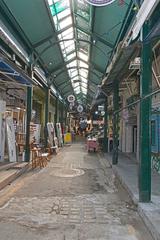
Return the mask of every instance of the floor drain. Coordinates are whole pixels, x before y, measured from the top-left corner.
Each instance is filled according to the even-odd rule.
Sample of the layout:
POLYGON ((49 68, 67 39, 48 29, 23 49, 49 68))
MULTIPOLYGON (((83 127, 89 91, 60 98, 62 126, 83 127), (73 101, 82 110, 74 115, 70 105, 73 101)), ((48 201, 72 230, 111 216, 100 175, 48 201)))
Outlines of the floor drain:
POLYGON ((57 169, 53 171, 50 175, 61 177, 69 177, 67 178, 71 177, 75 177, 83 175, 85 173, 84 170, 80 169, 65 169, 61 168, 63 169, 57 169))

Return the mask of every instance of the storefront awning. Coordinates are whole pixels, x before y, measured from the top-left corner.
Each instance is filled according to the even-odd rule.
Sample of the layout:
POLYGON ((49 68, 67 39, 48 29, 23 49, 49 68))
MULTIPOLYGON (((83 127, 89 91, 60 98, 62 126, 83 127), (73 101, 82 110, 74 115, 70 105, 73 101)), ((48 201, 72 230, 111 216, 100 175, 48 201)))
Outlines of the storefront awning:
POLYGON ((1 57, 0 55, 0 73, 6 81, 7 80, 9 79, 10 81, 14 80, 13 81, 21 84, 28 85, 28 86, 32 84, 33 83, 32 79, 28 76, 20 69, 16 66, 14 66, 14 64, 4 57, 1 57))
POLYGON ((111 63, 109 67, 110 70, 107 76, 103 79, 101 87, 105 92, 111 91, 113 84, 114 81, 121 81, 129 70, 129 66, 131 61, 132 60, 139 55, 141 46, 141 42, 137 42, 125 48, 121 48, 117 54, 117 56, 115 60, 114 58, 114 62, 111 63))

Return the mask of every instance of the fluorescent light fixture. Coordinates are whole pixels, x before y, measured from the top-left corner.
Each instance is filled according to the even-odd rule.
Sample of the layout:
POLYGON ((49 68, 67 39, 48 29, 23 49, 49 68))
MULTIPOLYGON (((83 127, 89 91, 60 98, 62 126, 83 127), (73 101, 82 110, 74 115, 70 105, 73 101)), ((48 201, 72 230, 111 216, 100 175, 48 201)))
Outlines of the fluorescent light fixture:
POLYGON ((43 86, 36 78, 32 77, 32 78, 36 84, 37 85, 41 86, 42 88, 43 86))
POLYGON ((47 82, 47 80, 44 74, 43 70, 35 66, 33 69, 41 78, 44 83, 46 84, 47 82))
POLYGON ((4 35, 7 39, 16 49, 22 56, 23 54, 23 56, 28 62, 30 61, 28 55, 25 51, 16 40, 6 27, 2 22, 0 19, 0 34, 4 35))
POLYGON ((56 96, 57 94, 57 93, 56 89, 52 86, 51 85, 51 90, 56 96))

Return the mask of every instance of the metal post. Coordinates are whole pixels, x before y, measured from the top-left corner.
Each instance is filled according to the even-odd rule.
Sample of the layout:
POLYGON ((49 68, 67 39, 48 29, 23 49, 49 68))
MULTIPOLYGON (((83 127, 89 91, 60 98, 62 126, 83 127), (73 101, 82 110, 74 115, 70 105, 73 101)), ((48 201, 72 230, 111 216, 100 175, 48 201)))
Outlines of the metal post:
POLYGON ((25 150, 25 161, 28 162, 30 161, 30 124, 31 120, 32 108, 32 87, 27 87, 27 109, 26 107, 27 112, 26 127, 26 142, 25 147, 26 145, 25 150))
POLYGON ((104 152, 108 152, 108 99, 106 96, 104 111, 105 111, 104 120, 104 133, 103 148, 104 152))
POLYGON ((48 143, 48 136, 47 125, 49 117, 49 110, 50 96, 50 91, 49 87, 46 87, 45 90, 45 96, 46 94, 45 101, 45 127, 44 131, 45 143, 45 147, 47 147, 48 143))
MULTIPOLYGON (((151 152, 150 131, 150 125, 151 103, 151 98, 148 98, 143 101, 140 102, 140 152, 139 173, 139 201, 142 202, 150 202, 151 198, 151 152)), ((143 97, 151 92, 152 76, 152 53, 151 44, 149 43, 147 44, 143 45, 141 58, 142 64, 141 68, 140 89, 140 97, 143 98, 143 97)), ((143 27, 142 34, 143 39, 146 39, 145 38, 149 32, 149 24, 150 23, 146 22, 143 27)))
MULTIPOLYGON (((114 113, 113 116, 113 149, 112 164, 115 165, 118 163, 118 152, 119 136, 119 113, 114 113)), ((114 82, 113 99, 113 106, 114 112, 117 111, 118 111, 119 107, 119 84, 118 80, 114 82)))

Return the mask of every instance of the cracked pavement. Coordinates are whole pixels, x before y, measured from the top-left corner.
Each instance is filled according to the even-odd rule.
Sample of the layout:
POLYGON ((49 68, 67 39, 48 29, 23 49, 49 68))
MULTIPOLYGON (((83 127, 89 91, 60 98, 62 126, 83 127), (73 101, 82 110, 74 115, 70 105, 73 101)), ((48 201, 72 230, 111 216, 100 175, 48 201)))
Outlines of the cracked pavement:
POLYGON ((107 161, 102 155, 94 153, 87 153, 84 143, 76 143, 69 147, 64 147, 58 155, 53 157, 47 167, 41 170, 36 170, 27 173, 18 179, 6 189, 0 192, 0 199, 5 200, 1 203, 0 214, 0 230, 1 234, 0 239, 5 240, 60 240, 153 240, 138 214, 136 208, 133 204, 125 191, 116 179, 107 161))

